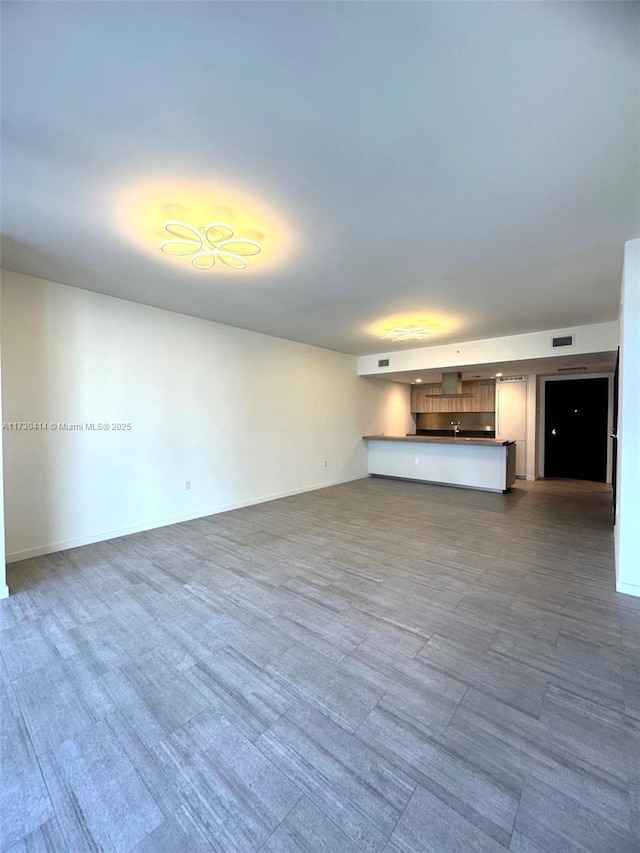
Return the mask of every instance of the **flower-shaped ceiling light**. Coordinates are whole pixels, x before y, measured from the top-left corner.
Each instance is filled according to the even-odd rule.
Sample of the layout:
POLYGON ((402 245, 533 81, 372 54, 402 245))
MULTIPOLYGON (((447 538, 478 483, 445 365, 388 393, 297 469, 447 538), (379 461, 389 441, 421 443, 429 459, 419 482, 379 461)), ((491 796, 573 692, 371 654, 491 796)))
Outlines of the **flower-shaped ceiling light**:
POLYGON ((234 237, 234 230, 229 224, 222 222, 214 222, 200 229, 178 220, 170 220, 165 223, 164 228, 171 237, 158 246, 164 253, 174 256, 181 256, 189 258, 191 265, 197 269, 204 270, 212 268, 218 262, 232 269, 246 269, 248 264, 244 257, 260 254, 262 248, 261 244, 253 240, 234 237))
POLYGON ((402 327, 395 327, 389 330, 381 336, 381 338, 391 340, 395 342, 412 341, 420 341, 425 340, 433 334, 437 333, 436 329, 429 328, 419 325, 409 325, 402 327))

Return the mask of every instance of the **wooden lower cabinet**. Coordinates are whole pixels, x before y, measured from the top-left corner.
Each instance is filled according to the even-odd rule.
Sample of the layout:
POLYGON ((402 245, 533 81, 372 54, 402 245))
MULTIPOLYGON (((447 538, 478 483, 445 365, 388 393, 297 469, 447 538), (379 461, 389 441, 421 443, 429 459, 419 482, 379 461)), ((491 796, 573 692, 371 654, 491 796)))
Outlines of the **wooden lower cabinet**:
POLYGON ((477 412, 495 412, 495 384, 492 380, 462 382, 462 394, 471 396, 441 396, 441 384, 430 384, 412 385, 411 394, 411 413, 439 413, 450 412, 454 413, 477 412))

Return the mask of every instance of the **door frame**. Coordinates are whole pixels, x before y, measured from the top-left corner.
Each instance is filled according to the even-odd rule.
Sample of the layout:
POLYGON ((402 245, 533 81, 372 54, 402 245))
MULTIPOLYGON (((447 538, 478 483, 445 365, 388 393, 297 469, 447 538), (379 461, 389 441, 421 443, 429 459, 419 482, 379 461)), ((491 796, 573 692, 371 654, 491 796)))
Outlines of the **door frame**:
POLYGON ((608 383, 607 440, 606 483, 611 484, 612 478, 613 440, 611 436, 613 425, 613 413, 614 373, 607 372, 583 375, 551 376, 540 376, 540 398, 538 432, 537 468, 540 477, 545 478, 545 430, 546 408, 546 382, 570 381, 607 378, 608 383))

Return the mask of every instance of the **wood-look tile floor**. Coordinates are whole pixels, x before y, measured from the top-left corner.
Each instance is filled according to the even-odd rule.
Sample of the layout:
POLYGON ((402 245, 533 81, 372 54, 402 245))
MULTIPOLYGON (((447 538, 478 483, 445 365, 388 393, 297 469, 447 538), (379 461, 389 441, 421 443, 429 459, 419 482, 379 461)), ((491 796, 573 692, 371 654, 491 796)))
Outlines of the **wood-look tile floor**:
POLYGON ((637 851, 640 822, 640 600, 615 593, 609 488, 597 484, 562 481, 521 482, 507 495, 497 495, 396 481, 365 480, 11 565, 12 597, 0 603, 3 778, 0 823, 3 851, 91 851, 319 853, 516 851, 522 853, 637 851))

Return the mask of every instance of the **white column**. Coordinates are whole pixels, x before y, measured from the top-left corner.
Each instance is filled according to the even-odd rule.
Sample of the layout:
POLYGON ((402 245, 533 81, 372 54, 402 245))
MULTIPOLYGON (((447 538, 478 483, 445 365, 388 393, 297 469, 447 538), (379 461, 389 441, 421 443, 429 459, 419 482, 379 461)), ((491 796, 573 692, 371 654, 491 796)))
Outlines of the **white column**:
POLYGON ((616 587, 619 592, 640 596, 640 238, 626 243, 621 294, 620 327, 620 357, 617 484, 615 545, 616 549, 616 587))
MULTIPOLYGON (((5 537, 4 516, 4 491, 3 468, 3 453, 2 444, 0 444, 0 599, 5 598, 9 595, 9 591, 6 581, 5 537)), ((2 405, 1 382, 1 345, 0 347, 0 424, 2 421, 2 405)))

